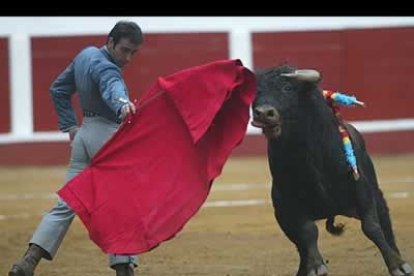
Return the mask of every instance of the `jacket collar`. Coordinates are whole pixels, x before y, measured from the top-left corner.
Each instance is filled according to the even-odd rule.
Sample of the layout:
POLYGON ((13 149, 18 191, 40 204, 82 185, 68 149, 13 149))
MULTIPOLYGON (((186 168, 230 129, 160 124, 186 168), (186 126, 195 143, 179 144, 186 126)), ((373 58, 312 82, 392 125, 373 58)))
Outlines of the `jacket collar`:
POLYGON ((118 66, 115 61, 114 59, 109 52, 108 47, 107 49, 107 45, 105 45, 100 48, 100 49, 103 54, 107 59, 113 63, 118 66))

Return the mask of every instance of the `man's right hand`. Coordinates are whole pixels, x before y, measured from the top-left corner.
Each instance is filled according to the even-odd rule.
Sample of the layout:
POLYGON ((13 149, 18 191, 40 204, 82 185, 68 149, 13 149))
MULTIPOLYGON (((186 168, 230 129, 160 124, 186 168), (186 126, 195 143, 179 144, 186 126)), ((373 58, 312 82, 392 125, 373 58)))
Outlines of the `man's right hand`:
POLYGON ((77 126, 76 128, 72 128, 69 132, 69 137, 71 143, 73 141, 78 130, 77 126))
POLYGON ((135 104, 130 101, 127 102, 127 103, 122 106, 121 111, 121 118, 124 119, 126 118, 128 114, 132 113, 134 114, 136 113, 136 109, 135 104))

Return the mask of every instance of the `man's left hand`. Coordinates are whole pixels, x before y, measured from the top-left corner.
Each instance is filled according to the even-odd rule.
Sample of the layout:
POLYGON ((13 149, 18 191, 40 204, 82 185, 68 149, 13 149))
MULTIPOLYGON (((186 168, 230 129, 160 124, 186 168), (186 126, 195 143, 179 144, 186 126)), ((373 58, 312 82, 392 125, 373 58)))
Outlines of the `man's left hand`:
POLYGON ((72 128, 69 132, 69 138, 71 142, 73 141, 77 133, 78 129, 78 127, 74 127, 76 128, 72 128))

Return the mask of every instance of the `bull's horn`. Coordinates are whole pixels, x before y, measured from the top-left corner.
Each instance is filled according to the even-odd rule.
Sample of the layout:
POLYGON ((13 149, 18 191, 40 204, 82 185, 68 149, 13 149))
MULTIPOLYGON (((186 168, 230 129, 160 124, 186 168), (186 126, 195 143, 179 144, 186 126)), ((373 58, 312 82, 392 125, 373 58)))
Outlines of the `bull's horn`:
POLYGON ((289 77, 293 77, 298 79, 299 80, 303 81, 316 82, 320 80, 321 76, 319 72, 315 70, 311 69, 298 69, 300 70, 296 70, 292 73, 285 73, 280 75, 282 76, 289 77))

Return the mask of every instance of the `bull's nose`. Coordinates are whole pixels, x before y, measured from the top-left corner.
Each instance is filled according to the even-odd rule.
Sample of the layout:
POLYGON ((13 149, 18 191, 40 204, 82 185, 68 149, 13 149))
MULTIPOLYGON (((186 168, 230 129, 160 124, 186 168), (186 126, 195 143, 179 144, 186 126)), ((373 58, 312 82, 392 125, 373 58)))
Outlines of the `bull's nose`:
POLYGON ((274 120, 278 119, 279 115, 279 114, 275 108, 269 105, 264 105, 254 108, 254 115, 258 118, 264 119, 267 120, 274 120))

